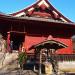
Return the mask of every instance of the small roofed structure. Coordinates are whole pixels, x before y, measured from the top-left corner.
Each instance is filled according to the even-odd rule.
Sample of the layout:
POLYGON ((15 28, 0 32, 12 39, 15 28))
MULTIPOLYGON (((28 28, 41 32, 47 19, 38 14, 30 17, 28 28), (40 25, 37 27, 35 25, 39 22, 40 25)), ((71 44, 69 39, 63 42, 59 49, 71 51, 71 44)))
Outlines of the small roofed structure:
POLYGON ((46 63, 48 60, 51 64, 52 62, 53 70, 53 71, 56 75, 57 73, 57 69, 58 71, 57 66, 57 62, 56 64, 57 60, 55 60, 51 57, 52 53, 53 55, 56 50, 68 47, 68 46, 58 41, 54 40, 46 40, 42 42, 31 47, 32 48, 36 49, 35 50, 35 57, 36 55, 35 59, 39 53, 39 60, 40 58, 39 62, 40 60, 39 64, 40 62, 39 70, 39 74, 41 74, 41 70, 42 70, 41 64, 44 63, 42 61, 43 55, 41 54, 45 54, 46 60, 45 59, 46 63))
POLYGON ((54 40, 47 40, 45 41, 44 41, 40 43, 33 46, 35 48, 42 48, 40 49, 44 48, 49 49, 53 49, 58 50, 56 49, 66 48, 68 46, 58 41, 54 40))

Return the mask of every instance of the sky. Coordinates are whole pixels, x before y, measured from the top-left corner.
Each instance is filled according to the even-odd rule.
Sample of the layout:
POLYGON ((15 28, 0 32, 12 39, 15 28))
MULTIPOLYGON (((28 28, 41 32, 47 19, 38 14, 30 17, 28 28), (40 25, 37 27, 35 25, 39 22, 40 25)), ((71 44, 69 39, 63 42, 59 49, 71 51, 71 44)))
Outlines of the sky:
MULTIPOLYGON (((38 0, 0 0, 0 12, 2 12, 6 14, 8 14, 16 12, 25 8, 31 5, 37 1, 38 0)), ((48 0, 56 9, 69 19, 74 22, 75 22, 75 0, 48 0)))

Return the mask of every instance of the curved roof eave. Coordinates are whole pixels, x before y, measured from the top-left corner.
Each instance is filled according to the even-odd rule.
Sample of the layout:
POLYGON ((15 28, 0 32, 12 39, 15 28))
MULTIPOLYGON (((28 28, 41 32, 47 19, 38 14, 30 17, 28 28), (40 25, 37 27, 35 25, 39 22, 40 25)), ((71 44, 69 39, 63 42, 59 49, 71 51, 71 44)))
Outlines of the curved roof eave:
POLYGON ((23 17, 17 17, 10 15, 2 15, 1 17, 0 15, 0 19, 6 19, 12 21, 10 20, 14 21, 12 20, 23 21, 27 20, 31 21, 29 20, 34 21, 44 22, 53 23, 63 24, 75 26, 75 23, 69 22, 56 21, 54 20, 42 18, 30 17, 27 16, 23 17))

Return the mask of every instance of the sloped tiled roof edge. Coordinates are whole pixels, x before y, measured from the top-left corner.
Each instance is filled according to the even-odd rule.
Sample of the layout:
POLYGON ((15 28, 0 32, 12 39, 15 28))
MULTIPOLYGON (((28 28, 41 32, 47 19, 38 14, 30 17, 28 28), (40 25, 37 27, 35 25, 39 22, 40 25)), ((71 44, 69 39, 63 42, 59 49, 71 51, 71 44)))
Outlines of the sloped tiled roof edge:
POLYGON ((75 26, 75 23, 71 22, 65 22, 57 21, 49 19, 42 18, 30 17, 27 16, 23 17, 17 17, 10 15, 2 15, 1 17, 0 15, 1 20, 2 18, 5 19, 3 18, 7 19, 12 20, 10 19, 15 20, 31 20, 44 22, 48 22, 57 23, 66 24, 70 25, 75 26))

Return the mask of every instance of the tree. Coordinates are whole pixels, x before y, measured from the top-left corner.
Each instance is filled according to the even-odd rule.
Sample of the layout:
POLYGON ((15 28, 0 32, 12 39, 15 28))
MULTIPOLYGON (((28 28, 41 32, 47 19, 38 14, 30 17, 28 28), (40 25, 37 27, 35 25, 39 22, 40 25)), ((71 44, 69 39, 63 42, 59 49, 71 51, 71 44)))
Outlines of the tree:
POLYGON ((27 55, 25 51, 24 52, 20 52, 19 54, 19 58, 18 58, 21 69, 23 69, 23 65, 24 65, 27 59, 27 55))

